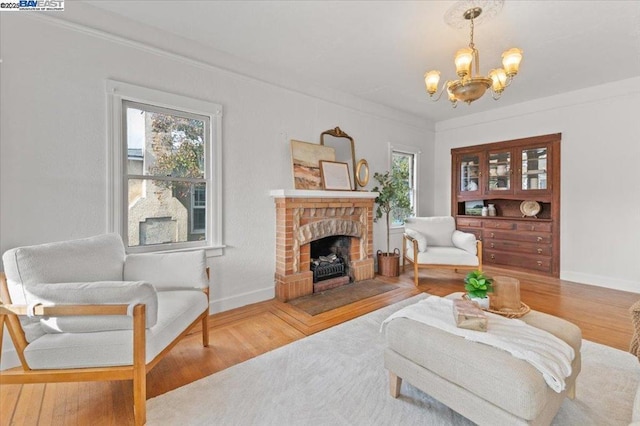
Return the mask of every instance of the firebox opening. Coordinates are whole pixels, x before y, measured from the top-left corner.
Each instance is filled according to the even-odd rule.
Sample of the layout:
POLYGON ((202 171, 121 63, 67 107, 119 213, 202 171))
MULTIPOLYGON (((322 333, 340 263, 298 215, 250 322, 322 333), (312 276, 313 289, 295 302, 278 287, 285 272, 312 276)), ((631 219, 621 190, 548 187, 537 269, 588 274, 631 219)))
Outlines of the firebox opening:
POLYGON ((318 291, 315 284, 331 280, 335 285, 326 282, 321 286, 322 290, 346 284, 351 282, 349 267, 350 260, 349 257, 351 237, 345 236, 330 236, 314 241, 310 243, 311 267, 313 274, 314 291, 318 291))

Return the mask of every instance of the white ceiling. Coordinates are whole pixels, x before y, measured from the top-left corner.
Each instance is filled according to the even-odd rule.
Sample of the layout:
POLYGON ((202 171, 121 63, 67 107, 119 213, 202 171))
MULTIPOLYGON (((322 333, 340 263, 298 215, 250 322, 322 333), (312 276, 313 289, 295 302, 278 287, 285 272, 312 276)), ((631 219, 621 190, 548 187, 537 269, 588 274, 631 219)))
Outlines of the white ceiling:
POLYGON ((520 73, 498 102, 488 95, 468 106, 463 104, 454 109, 444 99, 437 103, 430 102, 424 88, 423 73, 431 69, 441 70, 443 79, 455 78, 453 54, 469 43, 469 28, 456 30, 444 23, 444 13, 456 2, 448 1, 124 1, 100 0, 86 2, 96 7, 196 42, 203 48, 199 51, 210 60, 216 52, 222 57, 233 57, 249 65, 257 77, 278 75, 300 87, 307 84, 343 92, 436 121, 447 119, 618 80, 640 76, 640 1, 542 1, 506 0, 500 13, 493 19, 476 25, 474 40, 480 54, 481 74, 500 65, 500 54, 509 47, 519 47, 525 51, 520 73))

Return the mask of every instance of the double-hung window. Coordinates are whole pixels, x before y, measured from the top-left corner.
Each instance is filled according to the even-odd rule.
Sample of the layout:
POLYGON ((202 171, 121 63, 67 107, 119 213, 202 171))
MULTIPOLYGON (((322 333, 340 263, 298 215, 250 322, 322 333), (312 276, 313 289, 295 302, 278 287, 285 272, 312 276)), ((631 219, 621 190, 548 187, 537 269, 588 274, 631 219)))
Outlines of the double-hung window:
POLYGON ((110 103, 112 170, 110 201, 111 206, 110 229, 121 234, 129 252, 140 252, 196 248, 221 249, 220 142, 221 107, 216 104, 113 81, 108 81, 107 88, 110 103))
MULTIPOLYGON (((417 165, 419 152, 408 148, 395 147, 391 146, 391 166, 392 174, 401 176, 405 179, 407 191, 411 206, 409 216, 416 216, 417 207, 417 165)), ((403 226, 407 212, 391 211, 391 221, 393 226, 403 226)))

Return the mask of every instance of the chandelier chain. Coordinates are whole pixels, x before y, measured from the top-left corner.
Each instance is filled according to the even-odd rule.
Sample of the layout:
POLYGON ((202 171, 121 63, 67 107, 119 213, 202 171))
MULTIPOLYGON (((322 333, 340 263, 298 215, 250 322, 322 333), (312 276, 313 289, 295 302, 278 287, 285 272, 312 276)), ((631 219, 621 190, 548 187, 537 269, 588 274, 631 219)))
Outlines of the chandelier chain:
POLYGON ((471 23, 470 28, 470 42, 469 47, 473 49, 475 49, 474 40, 474 21, 473 14, 470 19, 471 23))

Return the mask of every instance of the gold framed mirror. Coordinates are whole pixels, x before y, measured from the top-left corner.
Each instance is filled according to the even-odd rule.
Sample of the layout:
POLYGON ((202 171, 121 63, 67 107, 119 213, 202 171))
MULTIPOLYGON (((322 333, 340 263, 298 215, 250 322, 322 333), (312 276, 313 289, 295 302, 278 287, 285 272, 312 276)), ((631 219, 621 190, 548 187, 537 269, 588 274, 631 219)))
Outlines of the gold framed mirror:
POLYGON ((355 155, 353 138, 344 132, 338 127, 325 131, 321 133, 321 137, 320 144, 326 146, 331 147, 335 149, 335 161, 347 163, 349 170, 349 175, 354 177, 351 181, 351 189, 356 190, 356 180, 357 182, 355 155))
POLYGON ((355 176, 356 182, 359 187, 364 188, 368 184, 369 178, 369 171, 368 162, 364 159, 360 159, 356 166, 355 172, 355 176))

